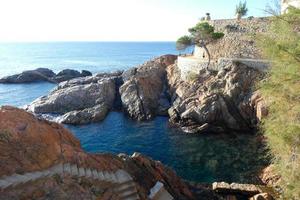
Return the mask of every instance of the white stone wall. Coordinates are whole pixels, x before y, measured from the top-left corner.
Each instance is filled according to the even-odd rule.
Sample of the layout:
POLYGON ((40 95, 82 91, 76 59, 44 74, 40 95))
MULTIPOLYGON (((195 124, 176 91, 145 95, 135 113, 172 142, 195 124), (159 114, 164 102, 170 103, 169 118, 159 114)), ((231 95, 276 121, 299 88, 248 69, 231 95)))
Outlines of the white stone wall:
POLYGON ((198 47, 200 46, 195 46, 194 49, 194 55, 193 53, 194 57, 201 59, 208 60, 208 56, 204 49, 205 48, 198 47))
POLYGON ((292 7, 300 8, 300 0, 282 0, 281 7, 281 12, 282 14, 286 13, 289 6, 294 6, 292 7))
MULTIPOLYGON (((209 62, 201 59, 199 59, 193 56, 183 57, 179 56, 181 57, 178 57, 177 65, 180 70, 182 80, 187 80, 189 76, 191 73, 198 74, 200 70, 206 68, 209 62)), ((213 68, 214 64, 210 64, 210 68, 213 68)))
MULTIPOLYGON (((208 63, 208 61, 207 61, 193 57, 194 56, 191 56, 187 57, 178 57, 177 65, 180 71, 181 77, 182 80, 186 81, 188 80, 190 75, 193 74, 199 74, 200 70, 206 68, 208 63)), ((223 68, 227 65, 233 62, 238 62, 246 65, 250 67, 261 71, 265 71, 267 70, 270 63, 267 60, 255 59, 232 58, 219 58, 216 64, 216 62, 211 62, 208 69, 218 71, 223 68)))

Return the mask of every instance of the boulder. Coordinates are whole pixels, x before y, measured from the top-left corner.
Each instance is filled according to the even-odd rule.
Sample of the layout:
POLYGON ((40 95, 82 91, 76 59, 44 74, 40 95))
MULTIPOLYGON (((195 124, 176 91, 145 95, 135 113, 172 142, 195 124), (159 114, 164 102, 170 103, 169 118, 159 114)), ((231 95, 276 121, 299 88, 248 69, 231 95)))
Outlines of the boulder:
POLYGON ((90 72, 85 70, 81 73, 78 71, 70 69, 66 69, 61 71, 56 75, 56 76, 52 78, 52 80, 59 83, 60 82, 66 81, 71 79, 81 77, 90 76, 93 74, 90 72))
POLYGON ((81 124, 85 124, 93 122, 102 121, 106 116, 109 111, 110 107, 106 104, 100 104, 102 105, 97 105, 91 108, 87 108, 79 111, 72 111, 65 114, 61 117, 60 116, 58 121, 59 123, 70 124, 78 125, 81 124))
POLYGON ((82 76, 80 77, 92 76, 92 73, 91 72, 86 70, 82 70, 80 75, 82 76))
POLYGON ((115 82, 111 79, 105 79, 100 81, 97 83, 93 83, 81 85, 77 85, 61 89, 55 90, 46 96, 39 98, 33 102, 28 106, 28 110, 32 111, 34 113, 51 113, 64 114, 68 112, 78 110, 82 110, 87 108, 91 108, 102 103, 106 104, 111 108, 115 98, 115 82))
POLYGON ((45 68, 37 68, 39 69, 25 71, 19 74, 4 77, 0 79, 0 83, 27 83, 34 82, 47 81, 54 82, 50 79, 52 78, 56 75, 55 74, 52 70, 45 68))
MULTIPOLYGON (((59 117, 57 121, 64 123, 71 124, 82 124, 94 122, 103 120, 107 114, 113 107, 115 103, 116 96, 116 83, 117 78, 113 77, 107 78, 101 78, 94 76, 90 76, 92 77, 79 78, 64 82, 60 84, 52 91, 46 96, 41 97, 37 99, 27 106, 27 110, 28 110, 36 114, 45 114, 49 113, 63 115, 59 117)), ((45 115, 41 115, 42 117, 45 115)))
POLYGON ((125 71, 122 76, 124 83, 120 88, 120 92, 123 108, 128 115, 132 118, 139 120, 148 120, 152 118, 157 115, 166 115, 167 111, 170 106, 167 90, 166 71, 166 67, 171 64, 174 63, 177 57, 173 55, 165 55, 145 63, 139 67, 129 70, 125 71))

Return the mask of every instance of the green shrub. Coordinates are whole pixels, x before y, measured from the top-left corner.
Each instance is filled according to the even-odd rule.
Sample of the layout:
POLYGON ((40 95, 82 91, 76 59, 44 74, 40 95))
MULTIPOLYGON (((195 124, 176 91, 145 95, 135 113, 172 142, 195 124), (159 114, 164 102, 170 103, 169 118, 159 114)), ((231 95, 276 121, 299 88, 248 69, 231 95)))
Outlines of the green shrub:
POLYGON ((190 35, 191 36, 183 36, 178 39, 176 43, 177 49, 180 50, 186 49, 188 47, 195 44, 197 45, 204 46, 209 43, 213 40, 216 40, 222 38, 224 35, 224 33, 218 32, 214 32, 215 28, 207 22, 200 22, 193 27, 189 29, 190 35))
POLYGON ((300 28, 300 9, 291 8, 288 14, 274 17, 270 26, 270 29, 268 33, 257 37, 258 43, 262 50, 265 57, 273 62, 267 78, 259 84, 259 88, 264 98, 268 103, 270 113, 268 117, 263 120, 262 127, 263 132, 267 136, 269 145, 274 157, 274 165, 277 171, 282 177, 281 185, 284 191, 284 199, 300 199, 300 36, 299 32, 300 28))
POLYGON ((224 37, 224 33, 220 32, 216 32, 212 33, 212 38, 216 40, 221 38, 224 37))
POLYGON ((176 43, 176 47, 178 50, 182 50, 187 48, 187 47, 192 45, 192 38, 190 36, 184 35, 186 36, 183 36, 178 39, 176 43))

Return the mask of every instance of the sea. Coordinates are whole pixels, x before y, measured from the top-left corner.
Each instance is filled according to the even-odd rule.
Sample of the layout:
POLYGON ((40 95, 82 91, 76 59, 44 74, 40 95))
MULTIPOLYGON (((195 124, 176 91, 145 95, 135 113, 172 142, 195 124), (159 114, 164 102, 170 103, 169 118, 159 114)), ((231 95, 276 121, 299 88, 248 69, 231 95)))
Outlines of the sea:
MULTIPOLYGON (((66 125, 81 142, 82 147, 88 152, 99 153, 109 152, 114 154, 125 153, 130 155, 135 152, 139 152, 161 162, 172 169, 183 178, 189 181, 210 183, 216 181, 239 182, 252 183, 257 179, 256 175, 262 168, 268 164, 265 157, 267 151, 264 145, 253 135, 246 133, 236 133, 189 135, 170 125, 167 117, 158 117, 148 122, 137 122, 130 119, 121 112, 111 112, 104 121, 87 125, 75 126, 66 125)), ((178 52, 175 47, 175 42, 51 42, 47 43, 0 43, 0 77, 17 73, 27 70, 43 67, 49 68, 55 72, 65 69, 88 70, 93 73, 125 70, 143 63, 148 60, 164 54, 179 54, 188 52, 178 52)), ((0 105, 9 105, 23 107, 39 97, 45 95, 57 85, 50 83, 31 83, 29 84, 0 84, 0 105)))

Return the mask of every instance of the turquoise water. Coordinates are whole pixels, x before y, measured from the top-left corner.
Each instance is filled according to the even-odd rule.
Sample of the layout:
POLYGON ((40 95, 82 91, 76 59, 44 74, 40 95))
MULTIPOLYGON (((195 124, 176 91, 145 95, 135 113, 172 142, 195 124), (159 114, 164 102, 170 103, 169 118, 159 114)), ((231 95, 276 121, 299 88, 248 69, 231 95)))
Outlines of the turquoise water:
MULTIPOLYGON (((247 135, 240 136, 235 134, 227 135, 204 135, 196 136, 186 135, 177 129, 170 127, 167 117, 157 117, 153 121, 138 123, 127 118, 122 113, 111 112, 103 122, 82 126, 68 126, 80 140, 84 149, 90 152, 99 152, 126 153, 140 152, 162 162, 171 167, 181 176, 186 179, 199 182, 228 181, 252 182, 256 179, 255 175, 262 166, 266 165, 265 150, 262 144, 256 141, 252 135, 247 135)), ((168 53, 177 53, 174 48, 174 43, 168 42, 164 43, 51 43, 19 44, 0 44, 0 76, 38 67, 48 67, 57 72, 66 67, 76 69, 87 69, 93 72, 111 71, 118 69, 126 69, 141 63, 153 57, 168 53)), ((35 83, 31 84, 17 84, 6 85, 0 84, 0 105, 12 105, 20 107, 31 102, 38 97, 46 94, 56 85, 48 83, 35 83)))

